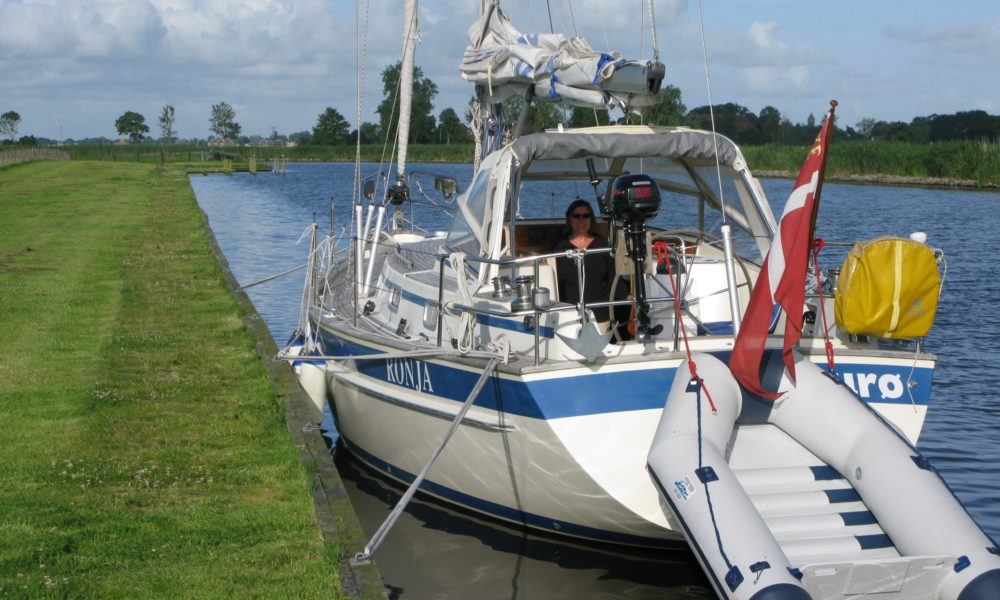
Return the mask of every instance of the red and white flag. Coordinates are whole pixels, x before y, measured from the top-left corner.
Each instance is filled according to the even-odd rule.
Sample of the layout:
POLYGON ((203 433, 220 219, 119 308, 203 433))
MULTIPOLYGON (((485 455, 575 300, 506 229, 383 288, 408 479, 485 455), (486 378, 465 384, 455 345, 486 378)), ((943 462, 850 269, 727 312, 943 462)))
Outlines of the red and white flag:
POLYGON ((783 350, 783 360, 793 382, 795 378, 794 359, 790 351, 798 342, 801 336, 806 277, 828 145, 836 102, 834 101, 824 120, 822 127, 804 163, 791 194, 787 201, 774 238, 755 285, 729 361, 730 368, 737 380, 748 390, 767 398, 776 399, 779 395, 762 389, 760 378, 760 365, 771 322, 775 304, 780 305, 786 316, 783 350))

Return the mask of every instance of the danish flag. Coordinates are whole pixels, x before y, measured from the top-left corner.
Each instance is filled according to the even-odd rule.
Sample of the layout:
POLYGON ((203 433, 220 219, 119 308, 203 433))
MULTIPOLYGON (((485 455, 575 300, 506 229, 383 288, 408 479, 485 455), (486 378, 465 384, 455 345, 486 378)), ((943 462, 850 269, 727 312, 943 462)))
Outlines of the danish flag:
POLYGON ((760 379, 760 364, 770 328, 775 304, 779 304, 786 317, 782 357, 791 379, 795 381, 794 358, 791 351, 801 338, 806 277, 810 251, 813 241, 816 217, 836 101, 831 101, 831 107, 811 148, 784 208, 778 229, 757 280, 733 348, 729 363, 730 368, 736 378, 747 390, 769 399, 777 399, 780 395, 763 390, 760 379))

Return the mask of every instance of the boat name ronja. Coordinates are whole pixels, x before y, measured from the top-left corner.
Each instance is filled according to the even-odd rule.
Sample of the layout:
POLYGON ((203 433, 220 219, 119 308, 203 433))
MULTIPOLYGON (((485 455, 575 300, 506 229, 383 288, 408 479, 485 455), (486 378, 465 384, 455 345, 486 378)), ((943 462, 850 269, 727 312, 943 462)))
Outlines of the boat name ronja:
POLYGON ((434 393, 431 377, 426 363, 422 361, 408 358, 391 358, 386 361, 387 382, 407 387, 417 391, 434 393))

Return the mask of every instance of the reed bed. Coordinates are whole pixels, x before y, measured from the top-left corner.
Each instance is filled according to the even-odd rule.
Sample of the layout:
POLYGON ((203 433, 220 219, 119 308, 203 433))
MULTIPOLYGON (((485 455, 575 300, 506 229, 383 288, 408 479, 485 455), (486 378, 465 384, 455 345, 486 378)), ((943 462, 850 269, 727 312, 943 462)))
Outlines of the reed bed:
MULTIPOLYGON (((960 141, 925 144, 885 141, 859 141, 842 143, 834 142, 830 144, 826 176, 835 179, 865 178, 878 183, 880 177, 889 181, 894 177, 933 180, 932 183, 972 186, 993 187, 1000 185, 1000 143, 985 141, 960 141)), ((800 169, 808 151, 808 147, 796 147, 771 144, 744 147, 743 151, 751 168, 757 172, 782 172, 793 175, 800 169)))

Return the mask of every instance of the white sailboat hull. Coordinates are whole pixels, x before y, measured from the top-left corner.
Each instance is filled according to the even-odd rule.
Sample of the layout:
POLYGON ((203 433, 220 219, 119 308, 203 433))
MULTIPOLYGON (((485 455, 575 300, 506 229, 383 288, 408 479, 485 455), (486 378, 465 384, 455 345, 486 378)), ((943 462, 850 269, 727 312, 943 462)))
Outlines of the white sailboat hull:
MULTIPOLYGON (((664 512, 656 489, 645 473, 646 460, 674 373, 687 362, 676 355, 668 359, 521 373, 502 372, 493 376, 428 474, 421 491, 473 510, 515 524, 588 539, 644 546, 670 545, 683 537, 664 512)), ((370 466, 408 484, 427 462, 481 371, 473 362, 430 358, 332 362, 327 367, 332 407, 339 433, 348 448, 370 466)), ((337 353, 349 348, 362 355, 395 350, 337 330, 337 353)), ((919 431, 923 413, 909 410, 902 414, 917 423, 902 422, 919 431)), ((879 408, 891 411, 895 405, 885 404, 879 408)), ((327 328, 323 334, 333 336, 334 330, 327 328)))

